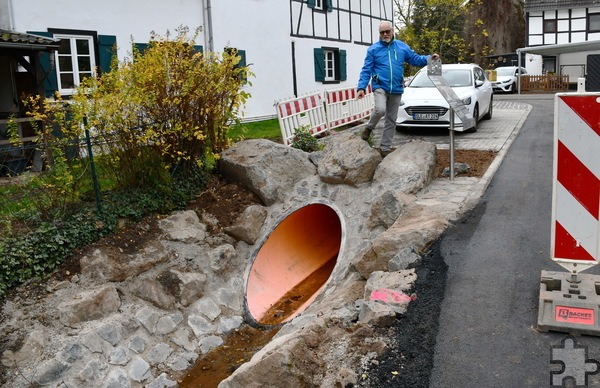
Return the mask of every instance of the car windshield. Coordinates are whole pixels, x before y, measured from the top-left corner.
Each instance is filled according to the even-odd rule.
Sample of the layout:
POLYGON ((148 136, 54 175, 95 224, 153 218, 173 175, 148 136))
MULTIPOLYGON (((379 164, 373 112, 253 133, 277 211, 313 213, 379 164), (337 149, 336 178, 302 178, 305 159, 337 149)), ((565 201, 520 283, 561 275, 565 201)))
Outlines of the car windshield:
POLYGON ((510 68, 508 67, 502 68, 502 67, 496 69, 497 76, 512 76, 516 75, 516 71, 518 71, 514 68, 510 68))
MULTIPOLYGON (((471 76, 471 71, 468 69, 442 69, 442 75, 450 87, 459 87, 470 86, 472 85, 471 76)), ((412 87, 416 87, 420 88, 425 87, 434 87, 434 85, 427 75, 426 69, 422 69, 424 70, 419 71, 412 81, 409 86, 412 87)))

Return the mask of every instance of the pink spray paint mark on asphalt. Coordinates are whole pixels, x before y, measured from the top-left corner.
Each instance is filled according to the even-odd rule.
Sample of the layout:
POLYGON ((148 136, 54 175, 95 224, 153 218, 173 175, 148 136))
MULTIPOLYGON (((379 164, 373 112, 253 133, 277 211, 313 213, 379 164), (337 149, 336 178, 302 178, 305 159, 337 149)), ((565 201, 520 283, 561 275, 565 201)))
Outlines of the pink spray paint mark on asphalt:
POLYGON ((407 303, 411 301, 416 300, 416 294, 409 295, 405 294, 405 293, 383 288, 382 289, 378 289, 371 292, 370 299, 372 301, 381 301, 385 303, 407 303))

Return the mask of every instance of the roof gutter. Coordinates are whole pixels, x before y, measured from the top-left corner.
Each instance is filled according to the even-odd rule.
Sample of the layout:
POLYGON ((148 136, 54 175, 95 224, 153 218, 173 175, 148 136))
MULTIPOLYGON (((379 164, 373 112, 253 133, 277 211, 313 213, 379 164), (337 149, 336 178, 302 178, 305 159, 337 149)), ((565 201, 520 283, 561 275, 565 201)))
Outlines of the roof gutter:
POLYGON ((0 24, 0 28, 3 28, 9 30, 13 30, 14 26, 14 15, 12 3, 12 0, 0 0, 0 3, 5 3, 5 9, 7 10, 7 14, 4 17, 4 19, 7 24, 3 26, 3 25, 0 24))
POLYGON ((4 42, 0 42, 0 48, 16 49, 37 50, 43 51, 54 50, 58 49, 58 45, 52 45, 34 44, 16 43, 4 42))
POLYGON ((206 47, 206 51, 212 52, 214 51, 213 42, 212 17, 212 9, 211 0, 202 0, 203 15, 204 23, 204 38, 206 47))

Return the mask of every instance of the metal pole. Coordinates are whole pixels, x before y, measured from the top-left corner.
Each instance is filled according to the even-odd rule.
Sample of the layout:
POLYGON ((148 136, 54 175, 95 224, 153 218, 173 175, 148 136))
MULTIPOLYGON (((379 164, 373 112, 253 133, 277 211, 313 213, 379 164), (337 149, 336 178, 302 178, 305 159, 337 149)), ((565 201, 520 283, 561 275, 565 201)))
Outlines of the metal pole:
POLYGON ((454 112, 452 108, 450 106, 449 111, 450 118, 449 116, 450 143, 449 145, 450 167, 450 180, 453 181, 454 179, 454 124, 454 112))
POLYGON ((87 148, 90 161, 91 170, 96 203, 98 212, 102 211, 100 196, 100 192, 99 183, 97 177, 93 155, 90 136, 89 131, 87 128, 87 117, 84 117, 85 135, 87 148))
POLYGON ((521 71, 520 71, 522 64, 521 57, 521 53, 520 49, 517 49, 516 51, 518 59, 517 61, 518 65, 518 70, 517 89, 517 94, 521 95, 521 71))

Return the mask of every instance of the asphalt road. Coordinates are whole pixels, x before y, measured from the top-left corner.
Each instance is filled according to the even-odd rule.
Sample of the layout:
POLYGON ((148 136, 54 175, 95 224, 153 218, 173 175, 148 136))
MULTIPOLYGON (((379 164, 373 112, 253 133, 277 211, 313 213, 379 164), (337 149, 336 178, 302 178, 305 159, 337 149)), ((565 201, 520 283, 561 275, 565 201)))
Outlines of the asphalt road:
MULTIPOLYGON (((479 204, 466 218, 448 230, 440 244, 441 255, 448 266, 445 295, 442 302, 430 388, 552 387, 552 371, 559 372, 562 366, 551 362, 557 356, 552 346, 562 348, 564 339, 568 341, 568 333, 552 332, 544 333, 536 330, 541 270, 565 271, 549 259, 552 197, 552 159, 554 100, 532 98, 521 101, 531 104, 533 108, 479 204)), ((600 360, 600 337, 588 336, 574 336, 575 345, 587 347, 587 359, 600 360)), ((578 386, 584 386, 586 374, 583 369, 597 370, 595 363, 581 361, 570 374, 576 375, 578 386)), ((587 374, 587 386, 600 388, 600 374, 587 374)), ((585 273, 600 274, 600 269, 594 267, 585 273)))

